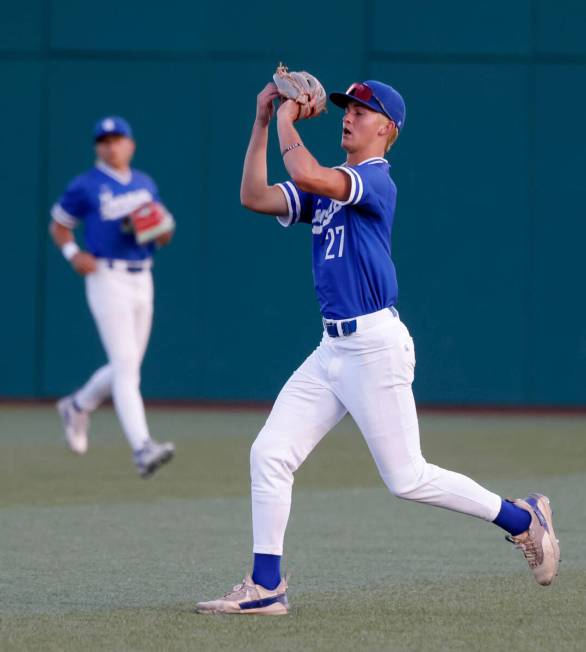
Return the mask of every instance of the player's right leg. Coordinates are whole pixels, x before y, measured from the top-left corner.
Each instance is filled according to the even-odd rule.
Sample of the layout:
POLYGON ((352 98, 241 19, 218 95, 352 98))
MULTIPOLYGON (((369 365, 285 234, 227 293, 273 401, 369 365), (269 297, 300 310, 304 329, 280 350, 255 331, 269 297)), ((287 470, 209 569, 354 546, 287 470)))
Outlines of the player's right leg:
POLYGON ((342 419, 346 410, 328 385, 328 366, 331 361, 320 346, 292 376, 280 392, 266 423, 253 444, 250 455, 252 500, 254 569, 252 574, 223 597, 213 601, 197 603, 198 613, 279 614, 287 613, 286 582, 281 576, 280 567, 285 532, 290 513, 293 475, 309 454, 329 430, 342 419))
POLYGON ((82 455, 86 453, 88 448, 88 439, 89 417, 88 412, 80 408, 75 398, 75 394, 63 398, 56 403, 56 408, 62 420, 66 443, 70 450, 78 455, 82 455))
POLYGON ((88 446, 89 415, 111 394, 112 376, 112 366, 108 364, 98 369, 91 377, 82 388, 58 401, 56 406, 63 422, 66 442, 71 451, 81 455, 87 452, 88 446))
POLYGON ((86 412, 93 412, 111 395, 113 374, 111 364, 106 364, 95 371, 86 383, 72 395, 80 409, 86 412))
POLYGON ((415 358, 412 340, 406 328, 397 317, 388 317, 388 323, 352 336, 346 341, 336 341, 333 346, 344 350, 346 364, 341 375, 340 395, 362 432, 384 481, 391 492, 402 499, 415 501, 474 516, 498 525, 511 534, 510 540, 522 550, 537 581, 545 585, 551 583, 555 577, 559 562, 559 548, 553 529, 548 498, 540 495, 528 497, 525 501, 508 502, 463 474, 447 470, 427 462, 421 452, 417 414, 411 386, 414 374, 415 358))

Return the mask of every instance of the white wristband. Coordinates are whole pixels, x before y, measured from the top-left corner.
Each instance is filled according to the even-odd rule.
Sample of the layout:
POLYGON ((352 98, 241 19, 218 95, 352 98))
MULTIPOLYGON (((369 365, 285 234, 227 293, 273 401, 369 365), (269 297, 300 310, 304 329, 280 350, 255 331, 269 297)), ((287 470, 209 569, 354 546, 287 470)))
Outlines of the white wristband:
POLYGON ((64 257, 69 261, 77 254, 80 250, 79 246, 73 241, 69 241, 61 247, 61 251, 64 257))

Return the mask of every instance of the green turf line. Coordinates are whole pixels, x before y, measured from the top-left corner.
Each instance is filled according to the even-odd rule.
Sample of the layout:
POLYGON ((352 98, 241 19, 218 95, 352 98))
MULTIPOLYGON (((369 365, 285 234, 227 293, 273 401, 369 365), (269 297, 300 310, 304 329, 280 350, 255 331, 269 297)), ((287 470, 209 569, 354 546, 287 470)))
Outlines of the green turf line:
POLYGON ((495 526, 464 516, 397 500, 384 489, 358 432, 347 419, 324 441, 297 475, 292 514, 286 544, 285 566, 291 574, 292 615, 283 619, 202 617, 190 612, 196 600, 214 597, 231 588, 249 568, 251 527, 248 488, 248 448, 264 415, 156 411, 149 415, 153 424, 177 433, 178 459, 150 483, 137 478, 111 412, 105 411, 94 420, 90 453, 80 460, 64 451, 52 410, 0 411, 0 649, 77 651, 110 650, 368 650, 565 651, 586 649, 583 597, 586 593, 586 509, 584 505, 586 429, 582 420, 574 418, 547 419, 439 416, 422 419, 424 449, 429 460, 472 475, 497 492, 518 495, 537 488, 551 495, 562 545, 562 570, 555 586, 537 587, 523 560, 495 526))

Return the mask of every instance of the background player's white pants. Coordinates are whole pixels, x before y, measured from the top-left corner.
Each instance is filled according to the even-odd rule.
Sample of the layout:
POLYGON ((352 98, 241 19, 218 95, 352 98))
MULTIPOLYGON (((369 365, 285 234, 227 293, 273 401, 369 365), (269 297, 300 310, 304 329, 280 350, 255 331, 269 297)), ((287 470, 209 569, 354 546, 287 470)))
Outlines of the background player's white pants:
POLYGON ((493 521, 500 510, 501 498, 465 476, 428 464, 421 454, 417 415, 411 387, 414 376, 415 356, 413 342, 405 325, 390 310, 382 310, 359 322, 358 331, 350 336, 333 338, 325 334, 319 346, 292 376, 282 389, 264 426, 251 448, 252 501, 254 552, 281 555, 285 531, 290 511, 293 474, 323 437, 349 411, 362 432, 382 478, 389 490, 398 497, 430 504, 493 521))
POLYGON ((153 282, 150 270, 132 273, 121 269, 111 269, 101 260, 98 270, 86 277, 86 295, 108 358, 110 362, 96 371, 83 388, 75 394, 76 403, 83 409, 92 411, 111 394, 117 414, 124 432, 133 450, 139 450, 149 438, 144 406, 140 391, 140 369, 151 330, 153 310, 153 282))

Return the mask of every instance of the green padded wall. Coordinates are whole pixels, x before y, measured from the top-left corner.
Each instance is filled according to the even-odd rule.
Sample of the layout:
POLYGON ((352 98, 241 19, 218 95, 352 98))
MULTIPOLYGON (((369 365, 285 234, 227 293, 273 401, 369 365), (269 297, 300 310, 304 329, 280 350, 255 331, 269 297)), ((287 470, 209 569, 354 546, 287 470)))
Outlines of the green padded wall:
POLYGON ((391 158, 399 189, 394 244, 400 287, 400 313, 415 337, 418 354, 417 387, 434 401, 482 403, 488 395, 497 403, 524 402, 524 335, 528 325, 522 298, 527 264, 528 193, 526 184, 527 136, 524 121, 527 111, 527 70, 522 66, 446 64, 390 64, 385 62, 372 65, 372 75, 377 78, 393 78, 404 91, 408 108, 406 128, 391 158), (503 104, 507 104, 507 120, 497 118, 503 104))
MULTIPOLYGON (((400 283, 400 313, 415 337, 418 354, 416 397, 426 404, 580 406, 586 404, 586 310, 582 299, 583 194, 586 142, 581 123, 586 106, 586 5, 576 0, 472 3, 461 0, 400 2, 377 0, 314 3, 305 0, 293 7, 253 0, 245 5, 174 0, 162 3, 104 0, 97 9, 75 0, 23 0, 0 9, 0 114, 4 155, 0 166, 8 246, 0 259, 5 299, 0 331, 1 355, 0 396, 55 397, 71 390, 105 359, 85 301, 83 284, 47 239, 48 210, 70 178, 94 163, 90 129, 100 115, 119 112, 132 122, 138 143, 136 166, 152 174, 179 224, 174 244, 158 254, 155 268, 156 314, 152 338, 143 369, 144 395, 169 399, 272 400, 287 377, 320 340, 320 319, 312 288, 310 232, 303 225, 286 231, 269 217, 251 214, 239 205, 240 173, 255 109, 255 97, 279 61, 312 70, 331 91, 361 78, 378 77, 400 88, 407 102, 407 125, 390 158, 399 190, 393 245, 400 283), (299 17, 310 15, 318 27, 299 37, 299 17)), ((301 126, 303 137, 320 161, 332 166, 344 160, 339 146, 341 113, 333 106, 327 115, 301 126)), ((271 182, 286 174, 274 141, 269 154, 271 182)))
POLYGON ((0 328, 0 395, 9 396, 35 395, 40 390, 40 325, 42 321, 44 298, 39 284, 44 260, 40 230, 45 228, 46 220, 40 222, 40 212, 44 208, 40 202, 43 186, 44 164, 41 86, 42 82, 42 67, 38 62, 2 61, 0 56, 0 86, 11 99, 1 102, 0 121, 4 126, 0 140, 3 154, 0 158, 0 180, 4 205, 3 234, 5 244, 0 260, 0 275, 2 279, 2 306, 0 328))

